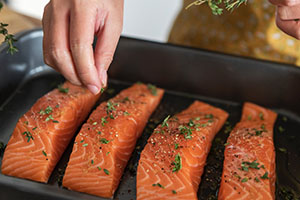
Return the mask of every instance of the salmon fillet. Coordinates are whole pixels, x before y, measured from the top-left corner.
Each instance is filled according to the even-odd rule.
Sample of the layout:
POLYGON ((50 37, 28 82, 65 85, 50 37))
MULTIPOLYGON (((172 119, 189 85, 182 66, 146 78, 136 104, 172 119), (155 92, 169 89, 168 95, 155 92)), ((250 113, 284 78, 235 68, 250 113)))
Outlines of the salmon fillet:
POLYGON ((276 177, 275 170, 275 153, 273 141, 273 128, 277 115, 277 114, 267 109, 251 103, 244 103, 241 121, 237 124, 230 134, 226 144, 224 164, 218 200, 232 200, 236 199, 243 200, 267 200, 275 199, 275 181, 276 177))
POLYGON ((87 116, 100 95, 95 96, 86 89, 67 82, 57 89, 53 90, 42 97, 19 119, 5 150, 2 162, 1 170, 3 174, 32 180, 40 182, 47 182, 55 166, 59 160, 62 154, 72 138, 75 132, 87 116))
POLYGON ((211 144, 216 134, 221 128, 225 122, 228 116, 226 112, 220 109, 199 101, 196 101, 185 110, 169 119, 167 117, 162 124, 158 126, 148 140, 146 145, 141 154, 137 172, 137 200, 145 199, 150 200, 173 199, 188 200, 197 199, 197 192, 201 179, 207 156, 210 150, 211 144))
POLYGON ((142 133, 145 126, 151 114, 158 105, 163 95, 164 91, 152 85, 139 84, 135 84, 129 88, 124 90, 116 96, 108 101, 100 104, 97 108, 90 116, 88 120, 82 127, 75 140, 71 156, 64 175, 63 182, 63 186, 71 190, 87 193, 103 197, 112 197, 119 184, 122 175, 128 161, 135 147, 136 142, 142 133))

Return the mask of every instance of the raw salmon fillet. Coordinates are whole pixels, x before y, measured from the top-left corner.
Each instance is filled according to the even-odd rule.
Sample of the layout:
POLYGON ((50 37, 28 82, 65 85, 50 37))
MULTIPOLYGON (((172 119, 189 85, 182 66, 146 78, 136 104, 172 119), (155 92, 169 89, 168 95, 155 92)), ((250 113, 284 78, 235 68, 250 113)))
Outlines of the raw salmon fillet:
POLYGON ((245 103, 243 107, 242 118, 232 131, 227 141, 225 151, 225 157, 221 183, 218 200, 232 200, 236 199, 243 200, 268 200, 275 199, 275 181, 276 177, 275 170, 275 153, 273 141, 273 128, 277 115, 277 114, 270 110, 251 103, 245 103))
POLYGON ((86 89, 67 82, 57 89, 53 90, 42 97, 19 119, 11 137, 7 145, 2 162, 1 170, 3 174, 32 180, 42 182, 47 182, 51 173, 74 134, 77 129, 85 119, 100 95, 95 96, 86 89))
POLYGON ((63 182, 63 186, 71 190, 87 193, 103 197, 112 197, 119 184, 122 175, 128 161, 135 147, 136 142, 142 133, 145 126, 151 114, 158 105, 163 95, 164 91, 152 85, 139 84, 135 84, 129 88, 124 90, 116 96, 108 101, 100 104, 97 108, 90 116, 86 123, 82 127, 75 140, 71 156, 64 175, 63 182))
POLYGON ((226 112, 220 109, 199 101, 196 101, 182 112, 169 119, 167 117, 162 124, 158 126, 150 137, 144 149, 141 154, 137 172, 137 200, 145 199, 150 200, 174 199, 189 200, 197 199, 197 192, 201 179, 207 156, 210 150, 211 144, 216 134, 222 127, 228 116, 226 112))

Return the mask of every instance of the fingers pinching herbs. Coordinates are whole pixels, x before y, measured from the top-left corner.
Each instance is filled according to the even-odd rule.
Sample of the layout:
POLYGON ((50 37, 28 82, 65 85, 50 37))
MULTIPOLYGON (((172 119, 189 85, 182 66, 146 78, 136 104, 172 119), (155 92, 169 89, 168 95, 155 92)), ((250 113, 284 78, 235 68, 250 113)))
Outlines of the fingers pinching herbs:
POLYGON ((43 20, 43 29, 44 33, 43 42, 43 49, 44 59, 45 63, 53 68, 57 71, 61 73, 64 77, 72 83, 77 85, 81 85, 81 82, 76 74, 75 67, 73 63, 69 46, 69 14, 70 6, 66 2, 62 2, 58 0, 53 0, 47 4, 44 10, 43 20))
POLYGON ((43 24, 44 37, 43 42, 43 50, 45 63, 62 73, 66 79, 77 85, 82 84, 88 88, 92 93, 96 94, 100 92, 102 87, 106 87, 107 77, 107 70, 111 62, 121 33, 123 20, 123 0, 63 0, 51 0, 44 9, 43 24), (98 38, 95 53, 92 46, 95 34, 98 38))

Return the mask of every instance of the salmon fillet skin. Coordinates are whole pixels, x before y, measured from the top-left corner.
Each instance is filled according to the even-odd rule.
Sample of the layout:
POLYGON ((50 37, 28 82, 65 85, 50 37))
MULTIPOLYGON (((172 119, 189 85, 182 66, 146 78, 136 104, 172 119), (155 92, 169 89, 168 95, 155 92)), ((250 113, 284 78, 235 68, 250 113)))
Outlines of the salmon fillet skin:
POLYGON ((145 199, 150 200, 172 199, 189 200, 197 199, 197 193, 206 161, 207 156, 210 150, 211 144, 216 134, 221 128, 225 122, 228 116, 227 112, 200 101, 196 101, 185 110, 171 118, 167 117, 154 131, 148 140, 146 145, 141 154, 137 172, 137 199, 141 200, 145 199))
POLYGON ((100 95, 94 95, 86 89, 82 87, 73 85, 66 81, 64 84, 46 94, 37 101, 18 121, 5 150, 2 162, 1 170, 2 174, 46 183, 53 170, 77 129, 85 119, 100 95))
POLYGON ((234 127, 227 140, 224 154, 225 156, 221 184, 218 199, 221 200, 271 200, 275 199, 275 182, 276 178, 275 169, 275 152, 273 140, 273 129, 277 116, 275 112, 254 104, 248 102, 244 104, 242 114, 241 121, 234 127))
POLYGON ((112 198, 118 186, 124 170, 131 155, 135 147, 137 139, 141 136, 143 130, 147 123, 150 116, 160 102, 165 91, 154 86, 137 83, 132 86, 122 91, 113 98, 100 104, 92 113, 87 121, 82 127, 75 140, 72 152, 65 173, 63 180, 63 186, 71 190, 108 198, 112 198))

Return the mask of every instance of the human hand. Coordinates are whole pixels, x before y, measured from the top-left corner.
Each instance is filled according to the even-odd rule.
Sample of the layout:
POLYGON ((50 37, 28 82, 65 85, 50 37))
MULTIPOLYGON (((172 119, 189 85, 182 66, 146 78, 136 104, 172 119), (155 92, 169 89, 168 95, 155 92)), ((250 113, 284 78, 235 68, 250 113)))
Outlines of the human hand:
POLYGON ((272 4, 276 5, 277 8, 276 13, 276 23, 279 28, 284 32, 289 35, 297 39, 300 39, 300 20, 299 22, 300 16, 300 0, 269 0, 272 4))
POLYGON ((90 0, 86 1, 82 0, 51 0, 44 9, 43 22, 43 30, 44 34, 43 43, 44 62, 65 76, 64 77, 72 83, 78 85, 84 84, 92 93, 96 94, 100 92, 101 88, 106 86, 107 82, 107 71, 111 62, 122 30, 123 20, 123 8, 124 0, 90 0), (92 46, 95 34, 98 38, 94 52, 92 46))

